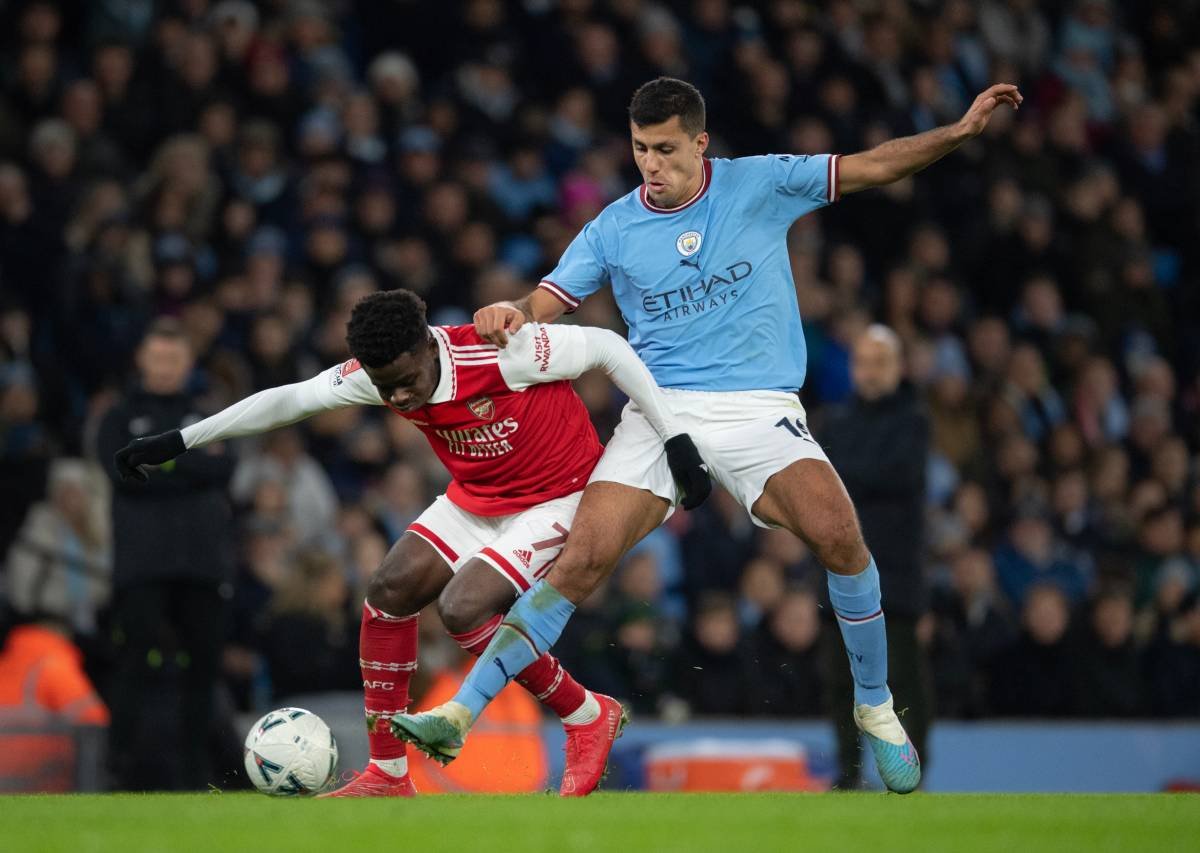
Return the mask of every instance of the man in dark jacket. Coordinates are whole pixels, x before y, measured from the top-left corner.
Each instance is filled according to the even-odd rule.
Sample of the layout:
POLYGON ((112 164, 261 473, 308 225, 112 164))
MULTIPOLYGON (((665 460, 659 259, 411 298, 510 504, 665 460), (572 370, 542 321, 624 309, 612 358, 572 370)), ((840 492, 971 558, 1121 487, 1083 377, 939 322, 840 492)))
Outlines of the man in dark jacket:
MULTIPOLYGON (((926 461, 929 445, 928 421, 912 389, 902 384, 902 360, 899 339, 888 327, 877 325, 869 327, 854 344, 851 369, 856 393, 849 403, 830 413, 820 433, 828 456, 840 475, 860 517, 864 537, 879 566, 882 599, 886 612, 889 678, 897 711, 924 764, 928 763, 926 740, 932 709, 932 684, 924 644, 918 640, 918 622, 928 609, 928 595, 922 572, 926 461)), ((852 686, 844 664, 845 649, 838 629, 830 623, 825 630, 827 702, 838 730, 840 767, 839 787, 858 787, 862 761, 858 733, 844 710, 853 702, 852 686)))
POLYGON ((199 788, 208 781, 207 749, 224 624, 222 585, 227 583, 234 563, 228 535, 231 512, 226 492, 235 462, 229 455, 194 452, 148 472, 147 483, 124 483, 113 465, 114 453, 134 438, 179 428, 202 418, 185 389, 194 362, 190 345, 175 320, 159 319, 151 327, 135 355, 139 382, 101 421, 97 452, 113 483, 114 611, 117 663, 112 692, 111 758, 117 781, 122 787, 199 788), (180 686, 177 712, 172 701, 165 710, 162 685, 170 683, 175 672, 180 686), (177 742, 163 741, 168 732, 177 732, 177 742))

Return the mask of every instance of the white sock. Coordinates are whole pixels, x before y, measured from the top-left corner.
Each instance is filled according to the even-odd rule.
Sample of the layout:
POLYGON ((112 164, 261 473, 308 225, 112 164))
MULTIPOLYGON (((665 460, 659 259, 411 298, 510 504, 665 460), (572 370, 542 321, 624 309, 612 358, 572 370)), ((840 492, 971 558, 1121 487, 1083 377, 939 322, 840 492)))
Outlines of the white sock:
POLYGON ((398 778, 405 776, 408 773, 407 756, 394 759, 370 759, 370 763, 391 776, 398 778))
POLYGON ((574 725, 587 724, 593 722, 600 716, 600 704, 591 691, 587 691, 584 701, 576 710, 561 718, 563 724, 574 725))

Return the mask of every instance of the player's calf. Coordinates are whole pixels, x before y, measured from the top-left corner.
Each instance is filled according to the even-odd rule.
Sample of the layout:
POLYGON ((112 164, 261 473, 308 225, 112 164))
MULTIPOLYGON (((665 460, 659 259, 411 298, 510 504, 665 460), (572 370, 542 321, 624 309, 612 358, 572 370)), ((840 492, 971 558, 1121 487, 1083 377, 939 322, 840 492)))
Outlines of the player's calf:
POLYGON ((359 662, 363 685, 365 719, 368 737, 370 762, 366 770, 344 787, 330 794, 335 797, 367 797, 412 796, 415 792, 408 777, 405 743, 392 734, 390 723, 395 716, 405 712, 409 703, 409 684, 417 666, 418 611, 434 599, 450 577, 450 571, 438 554, 419 537, 406 535, 396 543, 370 579, 359 635, 359 662))
MULTIPOLYGON (((602 779, 613 742, 623 729, 627 718, 622 707, 610 697, 598 696, 585 689, 564 669, 558 659, 546 652, 516 674, 515 680, 562 720, 567 737, 566 764, 560 792, 565 796, 583 796, 593 791, 602 779)), ((486 610, 481 589, 487 583, 466 582, 466 575, 460 571, 460 577, 448 587, 439 600, 439 609, 447 629, 464 650, 477 657, 485 651, 503 620, 503 614, 494 613, 482 621, 479 614, 486 610)))
MULTIPOLYGON (((484 652, 516 597, 514 586, 488 564, 481 561, 472 561, 462 568, 438 599, 439 613, 448 632, 466 651, 477 657, 484 652)), ((590 722, 599 712, 595 699, 563 669, 557 659, 548 653, 543 653, 526 667, 515 673, 515 680, 561 718, 568 718, 577 723, 590 722)))

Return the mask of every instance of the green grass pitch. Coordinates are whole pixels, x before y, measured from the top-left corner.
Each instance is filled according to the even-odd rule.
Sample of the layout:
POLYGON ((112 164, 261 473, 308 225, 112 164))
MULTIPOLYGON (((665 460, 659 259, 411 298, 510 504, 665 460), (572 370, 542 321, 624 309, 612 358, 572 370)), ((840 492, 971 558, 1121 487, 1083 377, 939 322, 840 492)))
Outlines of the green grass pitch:
POLYGON ((713 794, 606 793, 581 800, 562 800, 554 796, 433 796, 410 800, 273 800, 257 794, 206 794, 22 796, 0 797, 0 845, 6 852, 63 851, 68 853, 163 851, 302 851, 384 853, 571 851, 817 851, 901 853, 908 851, 1031 853, 1035 851, 1200 851, 1200 795, 1049 795, 713 794))

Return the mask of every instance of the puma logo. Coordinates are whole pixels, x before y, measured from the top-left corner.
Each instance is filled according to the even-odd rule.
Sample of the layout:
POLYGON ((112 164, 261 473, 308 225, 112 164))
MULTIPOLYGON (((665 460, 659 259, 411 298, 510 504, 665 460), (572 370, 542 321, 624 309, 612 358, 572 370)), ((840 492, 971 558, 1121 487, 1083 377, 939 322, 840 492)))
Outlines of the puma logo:
POLYGON ((503 675, 506 684, 512 681, 515 676, 508 673, 503 662, 500 658, 495 658, 494 662, 498 667, 503 675))

